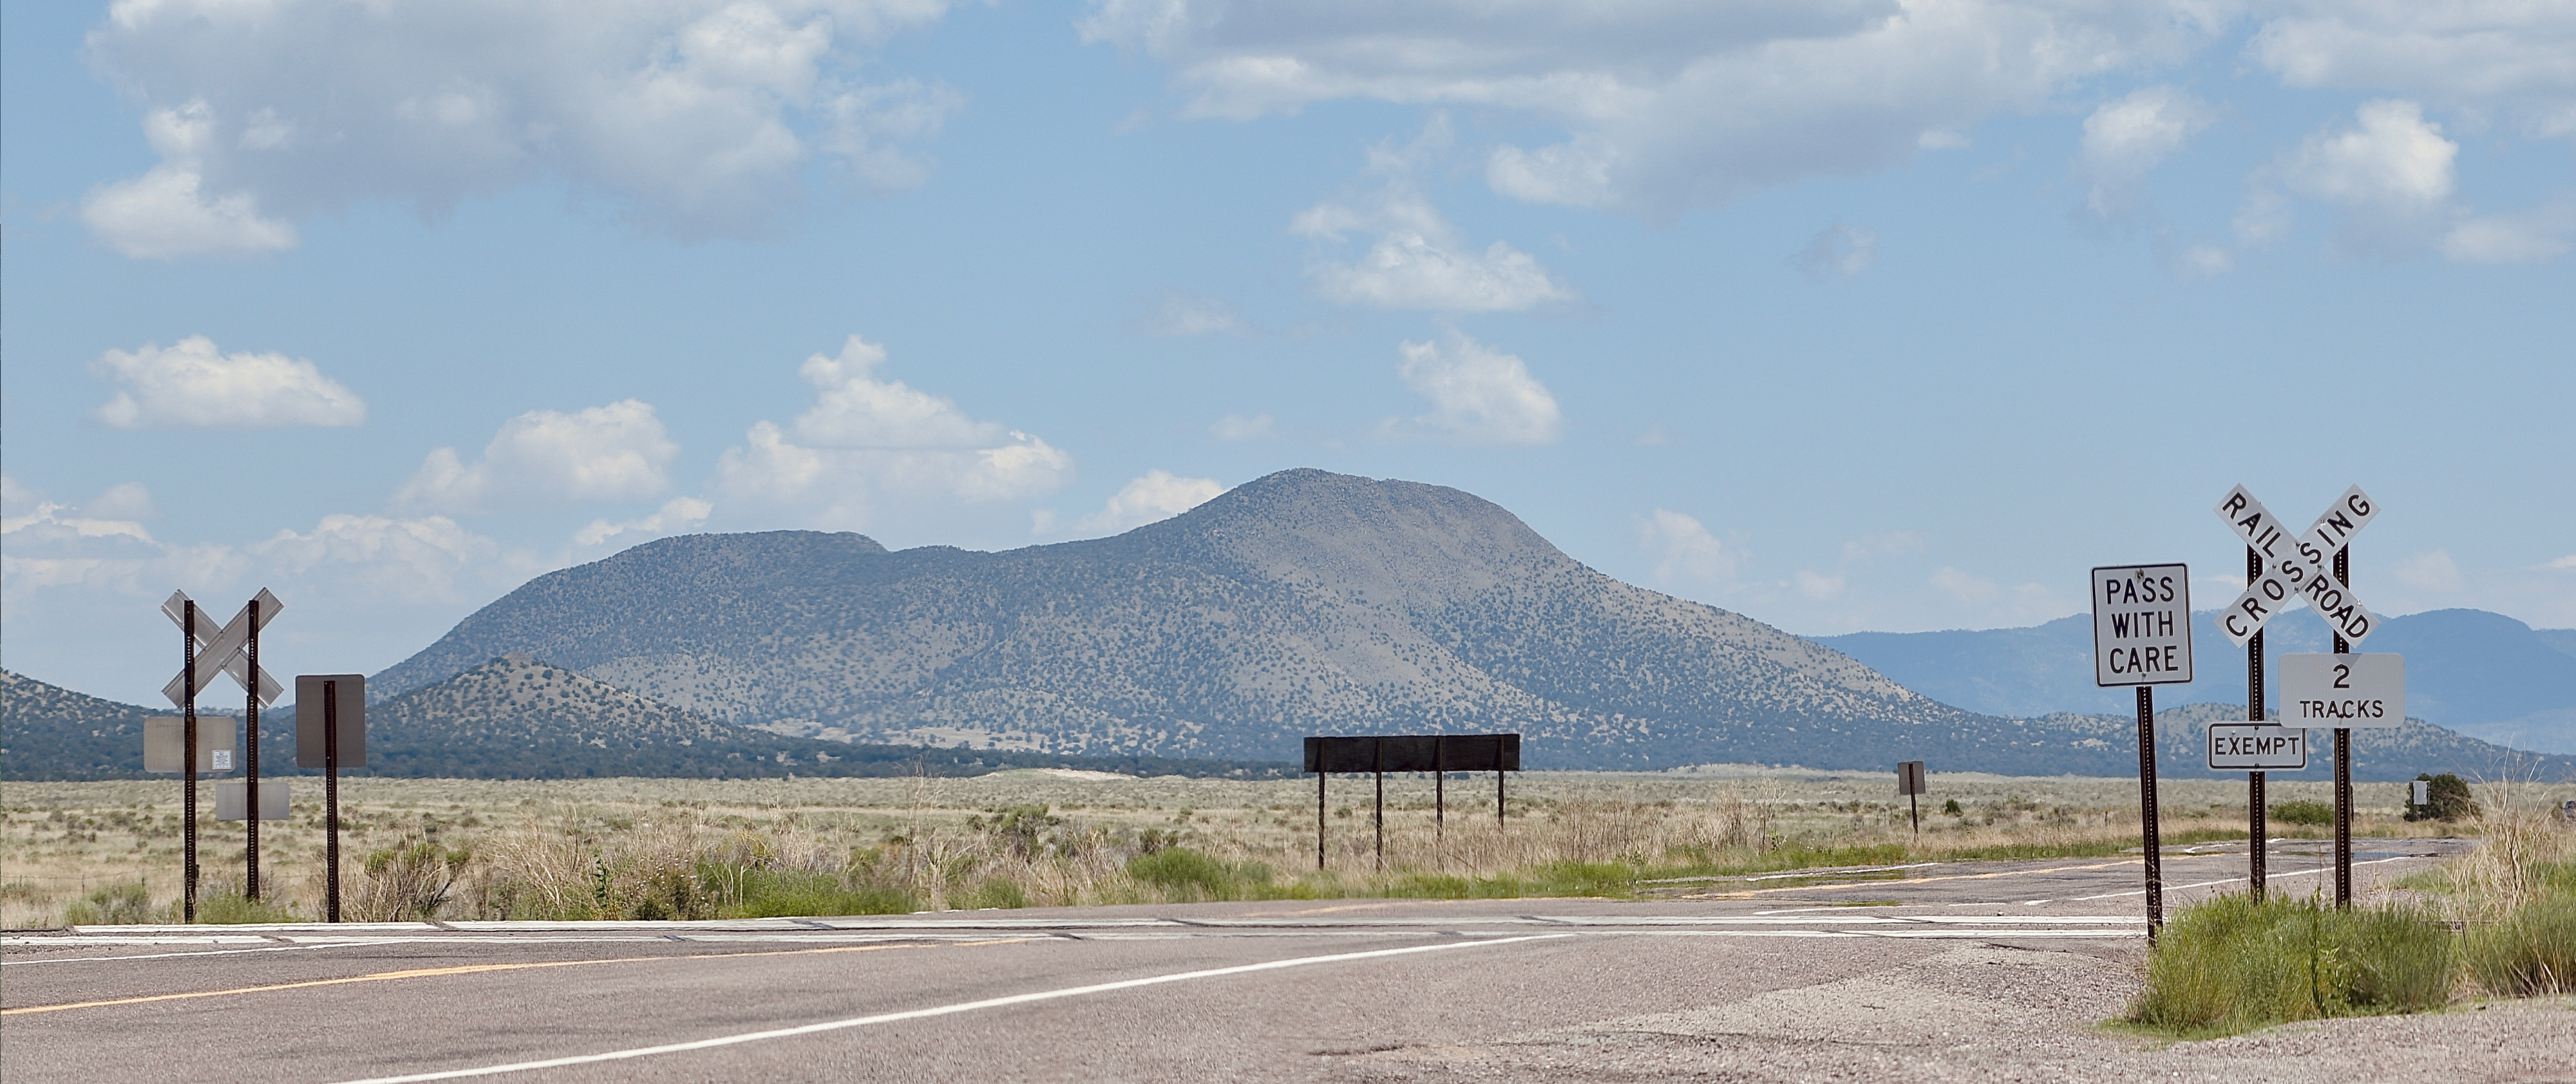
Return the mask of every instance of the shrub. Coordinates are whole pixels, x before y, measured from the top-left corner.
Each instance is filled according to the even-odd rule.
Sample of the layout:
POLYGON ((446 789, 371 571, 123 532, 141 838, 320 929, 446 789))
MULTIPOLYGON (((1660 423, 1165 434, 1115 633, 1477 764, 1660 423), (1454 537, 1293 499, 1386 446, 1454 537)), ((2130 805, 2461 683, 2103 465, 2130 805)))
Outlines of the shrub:
POLYGON ((127 925, 148 923, 155 919, 147 886, 139 882, 109 886, 91 891, 86 898, 67 905, 64 920, 66 925, 127 925))
POLYGON ((2400 905, 2340 912, 2315 901, 2226 895, 2189 907, 2165 930, 2150 960, 2146 987, 2131 1007, 2128 1019, 2153 1030, 2188 1037, 2231 1034, 2283 1022, 2316 1017, 2427 1008, 2446 1001, 2453 972, 2449 929, 2426 911, 2400 905))
POLYGON ((435 920, 441 908, 447 904, 458 876, 472 859, 467 848, 446 848, 435 842, 423 840, 404 846, 375 850, 363 862, 359 880, 347 903, 348 916, 357 921, 435 920))
POLYGON ((2269 818, 2284 823, 2316 826, 2332 824, 2334 819, 2334 809, 2330 803, 2308 800, 2295 800, 2270 804, 2269 809, 2269 818))
POLYGON ((1959 816, 1964 814, 1963 808, 1956 798, 1946 800, 1943 806, 1941 812, 1948 815, 1959 816))
POLYGON ((197 914, 199 923, 222 924, 250 924, 277 923, 298 921, 299 917, 286 907, 268 900, 251 900, 242 896, 237 888, 226 888, 200 895, 197 914))
POLYGON ((2481 808, 2474 799, 2470 786, 2455 773, 2444 773, 2440 775, 2420 774, 2416 779, 2429 782, 2427 806, 2416 806, 2410 801, 2405 817, 2407 821, 2432 820, 2450 822, 2465 818, 2475 818, 2481 815, 2481 808))

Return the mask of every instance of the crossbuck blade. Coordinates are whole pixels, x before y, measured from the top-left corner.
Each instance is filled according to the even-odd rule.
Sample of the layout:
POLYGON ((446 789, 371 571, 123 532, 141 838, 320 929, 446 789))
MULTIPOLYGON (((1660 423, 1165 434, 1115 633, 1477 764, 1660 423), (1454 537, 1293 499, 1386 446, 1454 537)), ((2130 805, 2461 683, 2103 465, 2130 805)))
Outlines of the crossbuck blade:
MULTIPOLYGON (((195 694, 202 694, 219 672, 229 674, 245 691, 255 688, 260 703, 273 703, 283 694, 283 686, 263 668, 251 675, 246 650, 251 629, 247 605, 222 627, 215 626, 203 606, 197 607, 197 627, 187 631, 200 643, 195 694)), ((263 629, 284 606, 269 590, 263 588, 255 598, 259 605, 259 624, 263 629)), ((164 687, 164 695, 175 705, 183 704, 191 691, 187 689, 185 668, 164 687)), ((176 590, 160 609, 176 624, 182 624, 188 597, 176 590)))
POLYGON ((2350 488, 2294 542, 2281 522, 2240 484, 2215 509, 2248 546, 2262 555, 2265 568, 2219 616, 2221 631, 2241 648, 2274 616, 2305 600, 2350 644, 2357 645, 2378 627, 2377 619, 2332 572, 2332 559, 2376 516, 2377 504, 2357 485, 2350 488))

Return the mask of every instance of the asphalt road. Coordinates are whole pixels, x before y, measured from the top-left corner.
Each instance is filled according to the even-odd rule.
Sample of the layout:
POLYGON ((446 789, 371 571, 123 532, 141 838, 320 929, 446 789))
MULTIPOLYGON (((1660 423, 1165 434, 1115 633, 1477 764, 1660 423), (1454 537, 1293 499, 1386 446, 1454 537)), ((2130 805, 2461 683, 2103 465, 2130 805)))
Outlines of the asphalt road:
MULTIPOLYGON (((1656 900, 1300 901, 691 923, 490 923, 107 928, 11 935, 0 942, 0 1076, 17 1081, 230 1080, 1074 1080, 1819 1079, 1828 1077, 2133 1079, 2142 1073, 2241 1080, 2266 1057, 2213 1042, 2155 1050, 2092 1029, 2132 992, 2143 927, 2137 858, 1939 865, 1650 886, 1673 896, 1656 900)), ((2576 1011, 2543 1004, 2477 1015, 2397 1044, 2448 1080, 2539 1079, 2527 1053, 2576 1050, 2576 1011)), ((2375 1039, 2279 1053, 2278 1079, 2406 1078, 2402 1061, 2355 1060, 2375 1039)), ((2242 877, 2242 852, 2167 857, 2174 906, 2242 877)), ((2369 879, 2405 872, 2451 844, 2363 845, 2356 871, 2369 879)), ((2275 855, 2276 887, 2299 892, 2300 858, 2275 855)))

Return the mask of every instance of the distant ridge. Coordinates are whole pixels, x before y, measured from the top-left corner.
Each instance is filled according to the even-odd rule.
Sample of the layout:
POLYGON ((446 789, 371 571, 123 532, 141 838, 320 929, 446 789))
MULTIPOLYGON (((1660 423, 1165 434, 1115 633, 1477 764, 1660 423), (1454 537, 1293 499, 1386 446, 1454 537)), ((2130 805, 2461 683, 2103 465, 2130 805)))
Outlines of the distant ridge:
MULTIPOLYGON (((2532 629, 2511 617, 2477 610, 2446 609, 2387 619, 2364 649, 2407 656, 2408 714, 2483 740, 2540 752, 2576 754, 2576 631, 2532 629)), ((2093 686, 2089 618, 2077 615, 2033 627, 1915 633, 1859 633, 1815 639, 1870 665, 1919 693, 1974 710, 2006 715, 2036 715, 2054 712, 2120 712, 2130 693, 2093 686)), ((2196 614, 2194 639, 2201 661, 2194 684, 2160 689, 2159 703, 2245 703, 2245 652, 2228 644, 2214 624, 2214 610, 2196 614)), ((2266 630, 2267 656, 2331 650, 2327 631, 2312 611, 2301 608, 2274 620, 2266 630)))
MULTIPOLYGON (((1294 764, 1227 761, 1063 757, 1037 753, 817 741, 726 724, 617 689, 521 654, 488 661, 444 682, 369 706, 369 767, 350 774, 389 777, 508 778, 538 779, 619 776, 722 778, 805 776, 974 775, 1012 767, 1066 767, 1126 774, 1268 778, 1293 774, 1294 764)), ((158 712, 88 696, 0 670, 0 776, 16 781, 142 778, 142 719, 158 712)), ((295 710, 291 704, 262 712, 263 776, 312 775, 294 767, 295 710)))

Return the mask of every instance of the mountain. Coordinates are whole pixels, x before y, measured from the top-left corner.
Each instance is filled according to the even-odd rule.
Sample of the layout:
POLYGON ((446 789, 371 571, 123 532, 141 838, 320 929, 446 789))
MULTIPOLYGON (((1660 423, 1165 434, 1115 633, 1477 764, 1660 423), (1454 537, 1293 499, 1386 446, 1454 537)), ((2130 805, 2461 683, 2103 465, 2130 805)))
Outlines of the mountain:
POLYGON ((492 657, 519 651, 709 718, 796 735, 889 742, 957 742, 1067 754, 1294 759, 1305 734, 1520 730, 1531 767, 1644 768, 1731 761, 1858 769, 1929 755, 1949 769, 2034 774, 2134 772, 2134 732, 2123 717, 1993 718, 1923 696, 1844 655, 1743 616, 1624 584, 1570 559, 1502 508, 1455 489, 1297 469, 1251 482, 1174 518, 1114 537, 988 554, 935 546, 894 553, 859 535, 785 532, 674 537, 536 579, 466 619, 433 645, 372 680, 379 696, 445 680, 492 657))
POLYGON ((2553 648, 2576 657, 2576 629, 2533 629, 2534 635, 2553 648))
MULTIPOLYGON (((2500 746, 2410 717, 2400 727, 2353 730, 2353 778, 2357 781, 2409 781, 2420 773, 2454 772, 2473 780, 2576 780, 2576 756, 2533 753, 2500 746)), ((2157 741, 2159 778, 2242 778, 2243 772, 2214 772, 2206 769, 2205 736, 2208 723, 2242 720, 2242 705, 2202 703, 2158 711, 2157 741)), ((2273 779, 2332 781, 2332 732, 2315 732, 2307 770, 2266 773, 2273 779)), ((2130 774, 2135 774, 2134 707, 2122 721, 2129 728, 2130 774)))
POLYGON ((375 680, 387 692, 442 679, 493 655, 519 650, 719 719, 802 734, 884 741, 962 740, 1067 753, 1276 758, 1296 756, 1303 735, 1320 732, 1522 730, 1535 765, 1640 768, 1725 759, 1783 761, 1843 750, 1874 763, 1894 736, 1977 751, 1997 771, 2042 770, 2063 735, 2037 739, 1917 695, 1848 658, 1748 618, 1623 584, 1570 559, 1502 508, 1455 489, 1297 470, 1250 482, 1182 515, 1116 537, 986 554, 937 546, 894 553, 859 535, 791 532, 670 538, 531 581, 375 680))
MULTIPOLYGON (((2541 752, 2576 753, 2576 650, 2559 647, 2553 636, 2576 642, 2569 630, 2535 630, 2509 617, 2477 610, 2452 609, 2388 618, 2363 648, 2407 656, 2408 715, 2485 740, 2541 752)), ((2132 701, 2127 689, 2100 689, 2093 684, 2090 617, 2078 615, 2027 628, 1916 633, 1863 633, 1815 638, 1927 696, 1977 711, 2014 715, 2060 712, 2122 712, 2132 701)), ((2196 682, 2159 689, 2160 702, 2245 704, 2247 686, 2244 653, 2223 639, 2211 610, 2195 614, 2196 682)), ((2266 659, 2287 653, 2331 651, 2330 635, 2313 611, 2303 608, 2278 617, 2266 627, 2266 659)))
MULTIPOLYGON (((470 778, 687 777, 973 775, 1011 767, 1071 767, 1143 775, 1180 774, 1262 778, 1294 774, 1292 764, 1138 758, 1067 758, 1035 753, 820 741, 738 726, 646 699, 521 654, 490 660, 443 682, 369 705, 366 723, 369 764, 351 775, 470 778)), ((158 712, 88 696, 0 670, 0 770, 9 780, 141 778, 142 719, 158 712)), ((264 776, 319 775, 295 768, 295 709, 286 703, 261 713, 264 776)), ((205 713, 200 717, 238 727, 235 718, 205 713)))
POLYGON ((175 714, 93 697, 0 669, 0 772, 12 779, 56 779, 75 780, 129 778, 141 776, 144 720, 151 715, 175 714))

